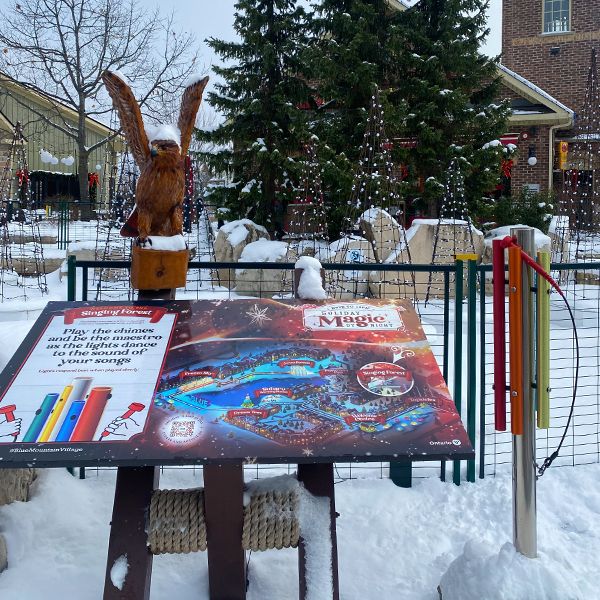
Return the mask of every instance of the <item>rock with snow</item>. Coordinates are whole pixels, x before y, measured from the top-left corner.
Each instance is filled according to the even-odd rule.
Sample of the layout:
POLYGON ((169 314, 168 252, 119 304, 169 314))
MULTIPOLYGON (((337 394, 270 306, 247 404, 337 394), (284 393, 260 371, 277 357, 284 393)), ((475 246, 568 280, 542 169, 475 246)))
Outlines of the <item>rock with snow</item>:
POLYGON ((287 243, 279 241, 272 241, 265 239, 260 239, 245 246, 239 259, 240 268, 235 269, 236 293, 246 296, 269 297, 281 294, 285 287, 287 292, 291 292, 291 278, 285 269, 248 269, 243 267, 243 263, 258 262, 276 263, 280 262, 293 261, 295 255, 290 257, 287 243))
MULTIPOLYGON (((411 264, 454 264, 455 255, 461 253, 473 253, 481 257, 483 246, 483 233, 466 221, 450 219, 415 219, 406 233, 408 249, 402 240, 384 262, 392 264, 407 264, 409 260, 409 251, 411 264), (435 245, 435 258, 433 249, 435 245)), ((370 273, 370 287, 372 294, 377 297, 418 298, 431 298, 442 297, 444 292, 444 273, 410 272, 403 271, 396 274, 377 272, 370 273)))
POLYGON ((297 297, 304 300, 325 300, 328 296, 323 286, 322 271, 322 266, 318 259, 308 256, 301 256, 295 264, 295 269, 301 271, 300 278, 297 288, 297 297))
POLYGON ((74 255, 76 259, 78 261, 96 260, 96 241, 82 241, 78 242, 70 242, 67 248, 67 258, 74 255))
MULTIPOLYGON (((243 219, 230 222, 224 225, 218 230, 214 246, 216 262, 238 262, 244 249, 247 245, 260 239, 264 239, 268 240, 269 236, 265 228, 248 219, 243 219)), ((235 285, 235 272, 230 269, 221 269, 219 272, 219 279, 222 285, 225 285, 230 288, 235 285)))
POLYGON ((404 238, 404 232, 402 226, 385 210, 378 208, 371 208, 363 213, 360 218, 360 226, 367 240, 372 244, 375 256, 377 262, 385 262, 389 256, 404 238))

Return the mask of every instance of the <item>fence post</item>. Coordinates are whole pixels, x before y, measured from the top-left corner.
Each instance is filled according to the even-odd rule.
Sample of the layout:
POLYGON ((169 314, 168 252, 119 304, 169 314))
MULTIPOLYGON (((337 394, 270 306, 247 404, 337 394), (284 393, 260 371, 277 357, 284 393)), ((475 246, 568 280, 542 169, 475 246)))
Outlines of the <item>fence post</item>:
POLYGON ((67 262, 67 301, 74 301, 76 297, 76 255, 69 255, 67 262))
MULTIPOLYGON (((454 374, 453 397, 458 414, 461 415, 462 399, 461 400, 462 388, 462 311, 463 289, 463 261, 457 257, 455 272, 455 323, 454 356, 454 374)), ((460 485, 461 474, 460 476, 461 460, 453 460, 453 481, 456 485, 460 485)))
MULTIPOLYGON (((477 383, 476 368, 477 364, 476 360, 477 340, 476 319, 477 289, 477 273, 476 258, 470 256, 468 262, 468 313, 467 362, 468 376, 467 399, 467 432, 473 448, 475 448, 476 426, 476 387, 477 383)), ((471 482, 475 482, 475 459, 467 460, 467 481, 471 482)))
POLYGON ((485 352, 486 344, 486 331, 485 327, 486 319, 486 297, 485 292, 486 272, 484 266, 480 271, 480 373, 480 379, 479 383, 480 389, 479 399, 480 403, 480 424, 479 439, 480 443, 479 456, 479 479, 485 478, 485 446, 486 442, 485 437, 486 432, 485 428, 486 424, 485 402, 486 384, 486 356, 485 352))

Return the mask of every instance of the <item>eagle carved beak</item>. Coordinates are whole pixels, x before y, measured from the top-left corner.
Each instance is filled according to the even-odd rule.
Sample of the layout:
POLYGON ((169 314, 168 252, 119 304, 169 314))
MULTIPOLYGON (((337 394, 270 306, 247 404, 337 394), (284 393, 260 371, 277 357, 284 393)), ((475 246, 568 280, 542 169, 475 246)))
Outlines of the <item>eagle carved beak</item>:
POLYGON ((151 157, 153 158, 157 156, 158 154, 158 149, 154 146, 152 146, 150 153, 151 157))

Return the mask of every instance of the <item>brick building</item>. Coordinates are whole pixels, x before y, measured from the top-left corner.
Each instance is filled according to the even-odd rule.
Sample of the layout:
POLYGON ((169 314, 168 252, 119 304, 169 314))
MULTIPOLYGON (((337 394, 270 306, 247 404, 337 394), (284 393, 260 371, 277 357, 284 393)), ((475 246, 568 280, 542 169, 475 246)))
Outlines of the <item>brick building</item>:
MULTIPOLYGON (((560 142, 570 143, 573 120, 584 104, 592 49, 600 50, 600 3, 596 0, 503 0, 502 39, 502 56, 503 94, 510 99, 513 111, 510 121, 511 129, 518 133, 519 157, 513 169, 513 191, 525 185, 542 190, 562 185, 564 167, 569 165, 568 160, 558 161, 557 155, 560 142), (539 98, 538 107, 527 105, 527 96, 539 98), (537 163, 530 167, 528 159, 535 155, 537 163)), ((569 146, 562 144, 563 151, 569 146)))

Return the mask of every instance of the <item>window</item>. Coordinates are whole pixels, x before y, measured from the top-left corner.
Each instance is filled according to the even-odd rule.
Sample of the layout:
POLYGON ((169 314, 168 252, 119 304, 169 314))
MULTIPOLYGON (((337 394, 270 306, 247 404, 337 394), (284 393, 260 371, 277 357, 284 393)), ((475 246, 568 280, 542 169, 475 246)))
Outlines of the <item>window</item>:
POLYGON ((543 15, 543 28, 544 33, 564 32, 570 31, 570 0, 543 0, 544 4, 543 15))

